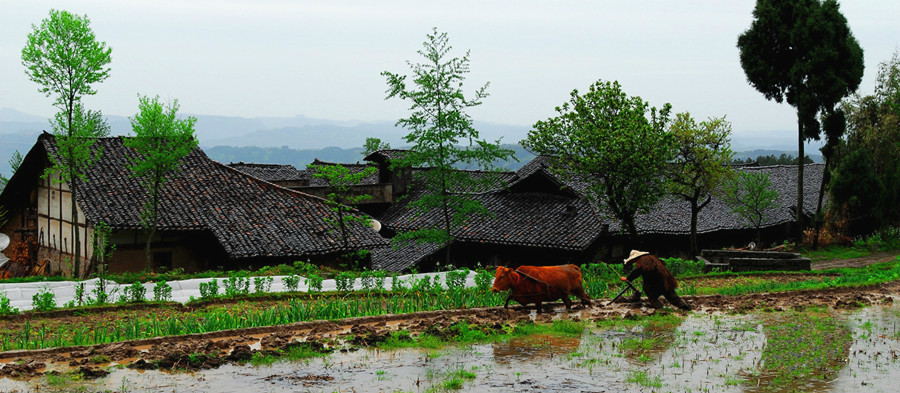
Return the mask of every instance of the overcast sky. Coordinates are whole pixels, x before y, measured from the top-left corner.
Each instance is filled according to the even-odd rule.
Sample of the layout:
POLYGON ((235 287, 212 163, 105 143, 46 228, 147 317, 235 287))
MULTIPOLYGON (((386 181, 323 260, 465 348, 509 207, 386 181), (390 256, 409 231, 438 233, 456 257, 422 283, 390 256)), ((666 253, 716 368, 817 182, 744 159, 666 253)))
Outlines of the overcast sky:
MULTIPOLYGON (((85 99, 89 107, 111 115, 132 116, 137 109, 137 93, 178 99, 185 113, 249 117, 298 115, 335 120, 395 120, 407 114, 405 102, 384 100, 386 87, 382 71, 409 73, 406 61, 421 61, 417 52, 432 26, 449 34, 456 56, 471 50, 471 71, 465 84, 468 93, 489 80, 489 98, 469 113, 477 120, 528 126, 555 114, 554 108, 567 100, 572 89, 586 90, 596 80, 618 80, 627 94, 638 95, 658 107, 669 101, 677 112, 690 111, 697 118, 726 115, 737 132, 795 129, 795 113, 789 105, 770 102, 748 85, 738 59, 737 36, 749 27, 755 0, 496 1, 356 1, 108 0, 26 1, 0 0, 0 106, 47 117, 53 113, 52 100, 37 91, 38 86, 26 78, 20 55, 32 24, 39 24, 52 7, 88 15, 97 38, 112 48, 111 75, 95 88, 99 94, 85 99)), ((871 93, 878 65, 900 47, 900 0, 844 0, 840 6, 865 53, 865 75, 859 92, 871 93)))

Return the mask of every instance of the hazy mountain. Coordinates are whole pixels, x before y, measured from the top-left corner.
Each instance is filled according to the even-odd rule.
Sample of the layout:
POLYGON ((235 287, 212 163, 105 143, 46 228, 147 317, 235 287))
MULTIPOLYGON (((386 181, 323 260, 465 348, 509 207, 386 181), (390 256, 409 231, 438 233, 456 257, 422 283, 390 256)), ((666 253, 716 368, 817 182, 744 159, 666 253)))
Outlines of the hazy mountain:
MULTIPOLYGON (((354 162, 363 159, 359 153, 366 137, 375 137, 396 147, 407 145, 403 138, 409 131, 394 126, 394 121, 363 122, 359 121, 339 121, 311 118, 303 116, 246 118, 229 116, 193 115, 197 117, 196 130, 201 147, 213 158, 222 162, 238 162, 283 163, 303 167, 315 158, 327 161, 354 162)), ((17 150, 24 154, 29 150, 42 130, 50 130, 48 119, 6 108, 0 108, 0 174, 9 175, 8 160, 13 151, 17 150)), ((738 158, 754 158, 760 155, 788 153, 796 156, 796 131, 743 131, 732 136, 732 150, 746 153, 738 154, 738 158)), ((516 169, 530 160, 532 156, 516 144, 525 137, 530 127, 476 121, 475 127, 480 131, 480 138, 492 141, 498 140, 516 150, 521 163, 513 162, 498 164, 510 169, 516 169)), ((132 135, 130 121, 126 116, 106 116, 112 135, 132 135)), ((821 141, 807 146, 806 151, 814 160, 821 161, 818 152, 821 141)))

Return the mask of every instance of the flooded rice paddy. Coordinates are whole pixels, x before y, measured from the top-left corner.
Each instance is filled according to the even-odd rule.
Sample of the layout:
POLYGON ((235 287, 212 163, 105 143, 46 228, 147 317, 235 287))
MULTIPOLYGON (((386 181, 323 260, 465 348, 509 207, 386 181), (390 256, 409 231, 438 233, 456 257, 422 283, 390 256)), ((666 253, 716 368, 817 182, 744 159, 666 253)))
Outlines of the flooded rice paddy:
POLYGON ((51 374, 30 380, 0 379, 0 391, 59 391, 174 392, 441 392, 445 391, 484 392, 751 392, 832 391, 896 392, 900 374, 900 306, 888 305, 836 311, 829 308, 810 308, 802 311, 758 312, 736 315, 718 313, 666 314, 630 319, 617 318, 595 321, 583 318, 584 331, 567 334, 543 333, 513 337, 502 341, 463 345, 450 345, 437 349, 408 348, 387 350, 359 349, 301 360, 279 361, 267 365, 227 364, 214 369, 191 372, 140 371, 107 364, 108 375, 90 380, 74 379, 63 366, 54 366, 61 374, 51 374))

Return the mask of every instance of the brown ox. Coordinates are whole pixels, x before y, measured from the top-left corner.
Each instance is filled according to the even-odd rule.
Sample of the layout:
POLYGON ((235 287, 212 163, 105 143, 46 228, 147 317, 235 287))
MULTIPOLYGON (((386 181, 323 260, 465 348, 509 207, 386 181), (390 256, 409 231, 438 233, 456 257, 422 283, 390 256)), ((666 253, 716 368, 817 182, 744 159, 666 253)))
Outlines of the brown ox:
POLYGON ((521 266, 515 270, 501 266, 497 267, 492 292, 510 291, 504 306, 507 309, 511 298, 524 306, 534 302, 538 313, 542 313, 542 302, 560 299, 564 302, 566 309, 571 309, 570 295, 577 296, 586 307, 591 305, 590 298, 584 291, 581 272, 578 266, 570 264, 557 266, 521 266))

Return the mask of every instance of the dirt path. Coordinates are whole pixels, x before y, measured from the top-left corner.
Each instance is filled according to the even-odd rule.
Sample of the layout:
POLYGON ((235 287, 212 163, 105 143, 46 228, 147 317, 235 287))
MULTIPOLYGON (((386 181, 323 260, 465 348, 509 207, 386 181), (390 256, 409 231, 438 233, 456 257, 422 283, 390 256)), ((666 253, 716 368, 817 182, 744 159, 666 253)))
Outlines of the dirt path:
MULTIPOLYGON (((296 347, 328 354, 335 350, 352 350, 377 344, 389 338, 394 331, 404 330, 415 336, 424 332, 448 339, 459 333, 450 326, 459 321, 465 321, 474 328, 488 332, 500 332, 504 327, 528 321, 547 322, 557 319, 597 321, 601 320, 651 314, 658 312, 645 304, 618 303, 607 305, 605 299, 598 299, 593 307, 567 312, 561 303, 552 305, 554 311, 536 315, 532 307, 525 309, 518 306, 506 310, 501 307, 453 310, 354 318, 344 320, 303 322, 285 325, 132 341, 101 345, 28 351, 0 352, 0 377, 30 379, 61 370, 76 370, 86 378, 106 376, 106 368, 114 363, 137 369, 197 370, 215 368, 224 364, 245 362, 256 354, 278 356, 296 347)), ((698 313, 745 312, 757 310, 783 311, 810 306, 823 306, 841 309, 891 303, 900 296, 900 281, 866 288, 850 288, 727 296, 717 295, 683 297, 698 313)))
POLYGON ((865 267, 877 263, 891 261, 900 256, 900 252, 894 251, 889 252, 884 252, 874 253, 863 257, 848 259, 831 260, 812 263, 812 270, 825 270, 839 268, 856 268, 865 267))

